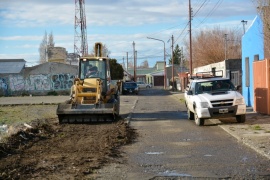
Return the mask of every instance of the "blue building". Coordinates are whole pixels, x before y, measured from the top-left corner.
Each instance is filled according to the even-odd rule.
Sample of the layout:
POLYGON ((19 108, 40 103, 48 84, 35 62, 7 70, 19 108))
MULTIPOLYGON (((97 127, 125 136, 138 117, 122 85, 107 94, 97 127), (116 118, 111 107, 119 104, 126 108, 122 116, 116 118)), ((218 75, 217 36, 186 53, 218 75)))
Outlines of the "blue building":
POLYGON ((263 22, 260 16, 258 16, 253 20, 252 24, 242 38, 242 93, 245 99, 246 103, 247 106, 251 106, 254 107, 254 85, 253 87, 254 80, 253 71, 253 62, 259 60, 264 59, 264 39, 263 26, 263 22))

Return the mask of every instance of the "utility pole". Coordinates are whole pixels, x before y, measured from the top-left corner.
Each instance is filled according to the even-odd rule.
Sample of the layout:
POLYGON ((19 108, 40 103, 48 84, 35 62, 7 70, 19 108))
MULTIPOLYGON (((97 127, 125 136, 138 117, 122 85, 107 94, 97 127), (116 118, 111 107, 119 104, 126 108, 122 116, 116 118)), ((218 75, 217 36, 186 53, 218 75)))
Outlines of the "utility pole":
POLYGON ((135 48, 135 43, 133 40, 133 50, 134 64, 134 82, 136 82, 136 61, 135 48))
POLYGON ((135 66, 134 64, 135 70, 136 78, 135 82, 137 82, 137 51, 135 51, 135 66))
POLYGON ((126 53, 127 59, 127 66, 126 70, 128 73, 128 52, 126 53))
POLYGON ((172 91, 174 91, 174 57, 173 53, 174 49, 173 51, 174 47, 174 38, 172 34, 172 91))
POLYGON ((224 34, 225 46, 225 61, 227 58, 227 35, 229 34, 224 34))
POLYGON ((123 55, 123 69, 125 69, 125 59, 123 55))
POLYGON ((190 50, 190 62, 189 66, 190 70, 190 75, 192 75, 192 31, 191 29, 192 25, 191 27, 192 15, 191 4, 191 0, 189 0, 189 33, 190 47, 189 46, 190 50))
POLYGON ((244 33, 242 34, 245 34, 245 25, 247 25, 247 21, 243 20, 241 21, 243 24, 243 29, 244 33))

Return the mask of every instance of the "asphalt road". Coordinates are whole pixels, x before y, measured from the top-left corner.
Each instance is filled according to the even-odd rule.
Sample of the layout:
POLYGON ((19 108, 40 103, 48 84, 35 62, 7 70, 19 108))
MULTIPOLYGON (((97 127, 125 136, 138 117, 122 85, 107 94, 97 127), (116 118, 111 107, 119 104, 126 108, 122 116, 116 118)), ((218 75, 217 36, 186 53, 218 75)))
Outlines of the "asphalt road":
POLYGON ((139 135, 138 139, 132 144, 123 148, 126 160, 126 164, 113 164, 98 171, 96 179, 138 179, 142 180, 147 179, 197 178, 210 179, 266 179, 270 177, 269 160, 255 152, 255 151, 239 142, 217 125, 207 125, 202 127, 196 126, 194 122, 187 119, 186 109, 183 102, 173 96, 167 91, 155 89, 141 91, 139 96, 124 96, 121 100, 138 98, 130 120, 130 126, 136 129, 139 135))
MULTIPOLYGON (((122 164, 113 164, 98 171, 94 178, 97 179, 160 179, 201 178, 208 179, 212 178, 245 179, 269 179, 270 175, 269 160, 243 144, 224 130, 217 124, 206 123, 206 126, 200 127, 196 126, 194 122, 187 120, 186 108, 177 96, 172 95, 169 91, 165 91, 161 89, 150 89, 148 90, 142 90, 138 96, 134 95, 121 96, 121 101, 120 114, 128 120, 131 127, 136 128, 139 135, 137 141, 128 146, 123 147, 126 163, 122 164)), ((0 97, 0 105, 19 104, 56 104, 68 100, 68 96, 40 96, 35 97, 0 97)))

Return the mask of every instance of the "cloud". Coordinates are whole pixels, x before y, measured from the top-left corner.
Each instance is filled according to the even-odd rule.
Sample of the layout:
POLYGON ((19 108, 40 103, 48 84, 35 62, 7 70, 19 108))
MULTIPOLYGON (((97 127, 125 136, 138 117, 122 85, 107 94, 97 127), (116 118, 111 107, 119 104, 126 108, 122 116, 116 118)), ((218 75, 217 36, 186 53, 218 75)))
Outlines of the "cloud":
MULTIPOLYGON (((99 1, 85 1, 85 9, 87 25, 90 26, 111 26, 116 25, 123 26, 139 26, 147 24, 166 23, 172 23, 179 22, 179 20, 188 18, 188 4, 187 2, 172 0, 161 0, 148 2, 144 0, 135 0, 131 1, 119 0, 103 0, 99 1)), ((75 7, 74 1, 59 0, 55 1, 30 0, 20 1, 15 1, 5 2, 0 2, 0 6, 5 8, 0 12, 1 18, 6 24, 10 24, 12 21, 12 26, 25 27, 36 27, 49 25, 74 25, 75 7)), ((223 16, 235 16, 251 12, 253 7, 243 7, 243 1, 238 3, 234 2, 223 2, 222 7, 217 10, 211 18, 219 18, 223 16)), ((197 17, 203 17, 215 7, 215 2, 210 2, 200 10, 197 17)), ((199 7, 196 3, 193 11, 197 11, 199 7)))
POLYGON ((36 40, 41 41, 43 37, 44 36, 5 36, 7 37, 2 36, 2 38, 0 35, 0 40, 7 41, 26 41, 24 40, 31 41, 38 41, 36 40))
POLYGON ((26 60, 26 65, 29 66, 37 65, 39 61, 38 62, 39 58, 39 54, 37 53, 23 53, 19 54, 13 54, 11 57, 10 54, 0 54, 0 59, 22 59, 26 60))
MULTIPOLYGON (((142 1, 118 1, 114 2, 106 1, 99 1, 99 3, 87 2, 85 4, 85 10, 87 25, 104 26, 120 25, 131 26, 135 26, 142 25, 146 23, 157 23, 170 21, 175 22, 176 16, 180 16, 187 15, 187 10, 183 11, 185 7, 179 5, 180 3, 159 1, 159 3, 146 3, 142 1), (186 12, 182 14, 179 12, 186 12), (169 19, 166 17, 172 17, 169 19)), ((5 7, 0 13, 2 21, 6 24, 10 24, 12 21, 12 26, 25 27, 34 27, 45 26, 49 24, 66 25, 74 25, 75 3, 70 2, 61 4, 58 0, 54 2, 50 1, 45 3, 41 1, 27 1, 13 1, 4 4, 0 2, 0 6, 5 7)), ((79 14, 77 14, 78 18, 79 14)))
POLYGON ((70 13, 74 11, 74 5, 70 4, 64 4, 60 6, 56 4, 44 4, 35 2, 27 1, 13 1, 5 4, 1 1, 0 6, 5 8, 0 11, 1 20, 7 25, 15 27, 34 27, 45 26, 49 24, 56 24, 61 25, 72 24, 74 21, 74 13, 70 13))

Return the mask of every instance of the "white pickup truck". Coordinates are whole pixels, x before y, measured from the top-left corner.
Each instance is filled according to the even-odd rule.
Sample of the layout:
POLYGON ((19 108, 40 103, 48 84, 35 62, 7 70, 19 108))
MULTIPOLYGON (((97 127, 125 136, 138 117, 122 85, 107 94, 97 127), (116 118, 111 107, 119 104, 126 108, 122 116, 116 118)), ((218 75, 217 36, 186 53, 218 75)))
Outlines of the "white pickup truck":
POLYGON ((185 102, 187 107, 188 115, 188 120, 194 120, 195 118, 195 123, 200 126, 203 126, 205 119, 209 119, 231 117, 236 117, 237 122, 241 123, 245 122, 246 116, 246 105, 243 96, 237 91, 232 83, 229 79, 220 77, 206 76, 195 76, 190 79, 190 85, 186 88, 185 97, 185 102))

